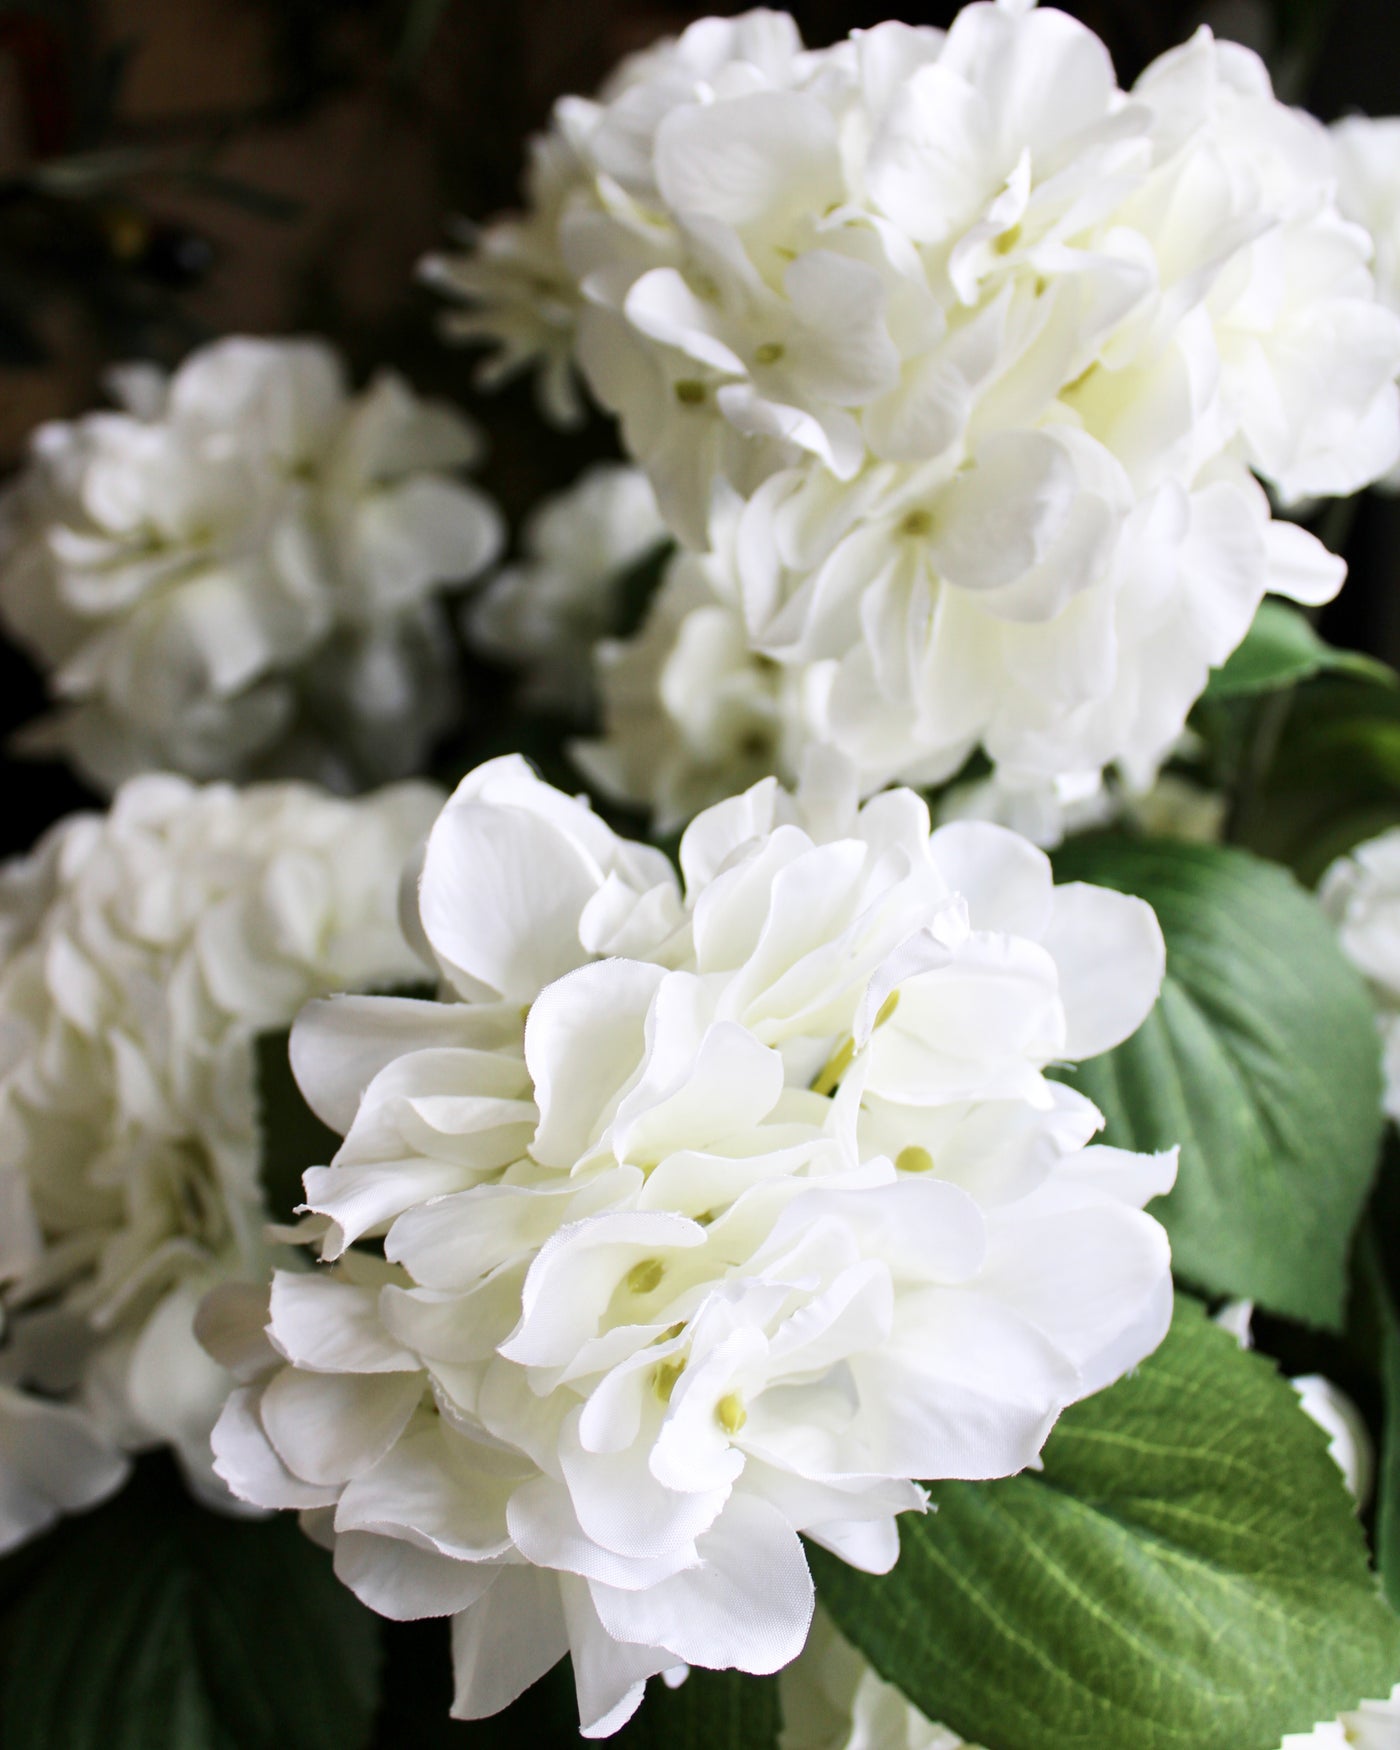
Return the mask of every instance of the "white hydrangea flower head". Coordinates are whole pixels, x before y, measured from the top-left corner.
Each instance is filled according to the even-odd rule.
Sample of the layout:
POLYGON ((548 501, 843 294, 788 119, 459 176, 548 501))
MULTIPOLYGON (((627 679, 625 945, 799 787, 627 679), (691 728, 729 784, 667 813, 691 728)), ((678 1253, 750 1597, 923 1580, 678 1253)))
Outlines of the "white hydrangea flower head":
POLYGON ((856 811, 853 786, 827 772, 794 798, 770 779, 698 816, 679 849, 683 886, 662 854, 625 840, 514 757, 490 762, 466 778, 432 829, 419 890, 419 918, 449 1002, 347 997, 309 1007, 293 1031, 292 1063, 309 1102, 346 1139, 334 1162, 305 1174, 306 1203, 326 1224, 316 1273, 278 1273, 261 1310, 214 1303, 223 1334, 212 1346, 244 1372, 213 1436, 219 1475, 250 1502, 305 1510, 351 1589, 388 1617, 452 1616, 457 1716, 494 1713, 570 1651, 585 1736, 609 1735, 634 1711, 649 1676, 695 1665, 772 1673, 801 1651, 814 1602, 799 1532, 875 1573, 897 1559, 896 1515, 925 1506, 916 1478, 1002 1476, 1033 1462, 1062 1407, 1116 1378, 1157 1345, 1171 1316, 1168 1242, 1142 1205, 1171 1185, 1176 1160, 1088 1146, 1103 1120, 1087 1099, 1044 1076, 1047 1064, 1100 1053, 1133 1031, 1154 1003, 1165 960, 1157 921, 1143 902, 1086 886, 1055 887, 1044 854, 1000 828, 960 823, 931 834, 927 808, 911 791, 889 792, 856 811))
POLYGON ((32 750, 66 755, 103 790, 140 771, 163 767, 207 778, 300 770, 347 787, 411 771, 444 723, 451 638, 438 595, 482 570, 499 552, 502 525, 493 504, 455 475, 478 455, 477 434, 454 409, 418 398, 390 372, 352 396, 336 353, 320 342, 233 338, 198 349, 169 379, 152 367, 126 367, 112 381, 121 409, 40 427, 27 466, 0 502, 0 618, 45 670, 57 710, 25 735, 32 750))
POLYGON ((616 628, 620 588, 628 572, 669 539, 645 473, 635 467, 605 463, 589 468, 571 488, 538 504, 522 527, 522 559, 497 573, 465 611, 464 626, 470 643, 487 655, 525 669, 523 700, 534 707, 580 714, 593 701, 592 647, 616 628))
POLYGON ((0 1350, 0 1422, 23 1433, 0 1441, 0 1545, 41 1526, 45 1490, 52 1510, 84 1504, 120 1476, 116 1452, 169 1442, 197 1491, 228 1500, 213 1474, 207 1436, 230 1383, 196 1343, 192 1327, 201 1294, 217 1280, 263 1280, 277 1249, 265 1240, 255 1050, 259 1033, 286 1026, 309 997, 413 979, 420 966, 396 919, 400 871, 440 807, 441 793, 426 784, 403 784, 352 802, 297 784, 199 788, 178 777, 143 776, 122 787, 107 815, 73 815, 53 829, 33 855, 0 871, 0 1311, 9 1315, 0 1350), (25 1397, 25 1385, 57 1401, 25 1397))
POLYGON ((893 1685, 881 1680, 865 1658, 841 1635, 825 1611, 818 1606, 803 1654, 778 1676, 782 1721, 777 1750, 980 1750, 946 1728, 930 1721, 893 1685))
POLYGON ((572 179, 552 221, 558 262, 576 288, 576 358, 597 400, 620 417, 625 446, 651 476, 663 514, 684 543, 703 550, 722 486, 751 500, 734 547, 732 595, 754 648, 785 666, 824 672, 821 736, 855 762, 867 792, 889 781, 943 782, 980 746, 1019 783, 1122 767, 1136 789, 1150 782, 1214 667, 1238 644, 1267 590, 1313 604, 1335 594, 1345 569, 1300 528, 1274 520, 1255 472, 1288 498, 1353 491, 1387 471, 1400 453, 1400 318, 1375 297, 1367 234, 1338 211, 1328 131, 1275 99, 1259 57, 1204 30, 1123 92, 1101 41, 1052 8, 976 3, 944 33, 891 23, 810 52, 780 13, 705 21, 630 66, 614 91, 559 105, 552 137, 568 141, 572 179))
POLYGON ((1319 885, 1318 898, 1337 929, 1342 949, 1366 979, 1376 1007, 1377 1024, 1382 1042, 1385 1110, 1392 1119, 1400 1123, 1400 829, 1394 829, 1356 848, 1331 866, 1319 885))

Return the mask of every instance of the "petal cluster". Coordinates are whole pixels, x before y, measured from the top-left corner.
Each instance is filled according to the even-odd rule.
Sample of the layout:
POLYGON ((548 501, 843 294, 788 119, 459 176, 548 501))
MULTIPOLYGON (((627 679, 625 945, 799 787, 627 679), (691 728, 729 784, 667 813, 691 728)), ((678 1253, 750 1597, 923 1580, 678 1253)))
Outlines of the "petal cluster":
POLYGON ((455 476, 480 450, 475 432, 455 409, 419 399, 391 372, 352 396, 336 353, 319 342, 233 338, 199 349, 169 378, 147 365, 113 373, 120 409, 38 429, 23 473, 0 501, 0 618, 44 668, 56 710, 27 734, 34 751, 61 751, 104 790, 143 769, 174 769, 202 778, 295 770, 349 789, 414 771, 451 712, 450 634, 437 596, 485 568, 501 547, 501 521, 492 503, 455 476))
MULTIPOLYGON (((1259 58, 1204 31, 1122 91, 1101 41, 1065 13, 1005 1, 967 5, 947 33, 887 23, 823 50, 805 50, 785 14, 707 20, 624 66, 598 100, 562 100, 543 151, 557 167, 548 205, 485 234, 459 271, 477 337, 497 331, 515 363, 524 357, 520 311, 542 301, 536 272, 487 281, 498 240, 526 228, 568 299, 553 303, 582 374, 653 484, 667 522, 692 549, 729 546, 717 595, 751 651, 802 676, 788 735, 835 744, 858 767, 863 787, 949 779, 978 747, 1015 779, 1092 775, 1111 763, 1144 785, 1165 757, 1212 668, 1238 644, 1266 590, 1314 604, 1336 592, 1344 567, 1295 525, 1275 521, 1257 474, 1284 499, 1353 491, 1390 469, 1400 448, 1400 318, 1375 298, 1368 234, 1337 209, 1332 141, 1320 125, 1277 102, 1259 58), (724 488, 746 503, 734 541, 715 539, 724 488)), ((653 691, 689 633, 678 584, 612 687, 630 700, 648 667, 653 691)), ((619 773, 639 759, 625 701, 608 736, 619 773)))
POLYGON ((916 1478, 1004 1476, 1032 1463, 1063 1406, 1107 1384, 1156 1346, 1170 1313, 1169 1246, 1142 1204, 1171 1185, 1175 1160, 1089 1146, 1101 1115, 1045 1069, 1108 1048, 1134 1030, 1154 1002, 1164 963, 1157 921, 1143 902, 1086 886, 1055 887, 1045 856, 1004 829, 964 822, 933 831, 914 793, 890 791, 856 810, 853 785, 815 774, 795 798, 768 780, 700 815, 681 841, 682 884, 660 853, 627 841, 513 757, 483 765, 458 790, 429 836, 418 914, 449 1002, 349 996, 310 1006, 293 1031, 293 1067, 314 1110, 346 1138, 334 1161, 305 1175, 306 1206, 322 1221, 322 1270, 277 1274, 261 1310, 213 1299, 214 1347, 244 1374, 213 1436, 218 1473, 250 1502, 305 1509, 347 1584, 384 1615, 452 1617, 458 1716, 494 1713, 569 1651, 586 1735, 610 1734, 635 1710, 648 1677, 695 1665, 771 1673, 794 1659, 806 1639, 814 1598, 799 1533, 878 1573, 897 1558, 896 1516, 925 1505, 916 1478))
POLYGON ((77 815, 59 824, 31 857, 0 872, 0 1317, 0 1545, 19 1539, 61 1510, 88 1504, 120 1478, 118 1451, 171 1443, 196 1488, 227 1498, 211 1473, 208 1434, 229 1384, 192 1336, 203 1290, 223 1278, 264 1279, 275 1251, 265 1240, 255 1042, 259 1032, 286 1027, 308 997, 411 979, 420 965, 397 925, 399 873, 442 801, 429 785, 406 783, 353 803, 298 785, 200 789, 179 778, 147 776, 124 785, 107 816, 77 815))

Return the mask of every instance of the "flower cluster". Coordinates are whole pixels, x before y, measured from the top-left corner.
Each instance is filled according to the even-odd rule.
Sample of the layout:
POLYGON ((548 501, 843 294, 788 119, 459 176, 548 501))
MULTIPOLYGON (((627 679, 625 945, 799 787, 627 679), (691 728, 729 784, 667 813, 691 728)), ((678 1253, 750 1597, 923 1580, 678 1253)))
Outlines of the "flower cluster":
POLYGON ((1337 928, 1342 949, 1367 980, 1376 1005, 1378 1029, 1382 1040, 1385 1108, 1390 1117, 1400 1123, 1400 828, 1365 843, 1333 863, 1319 886, 1319 899, 1337 928))
POLYGON ((115 1451, 171 1442, 197 1490, 224 1495, 211 1473, 207 1435, 229 1385, 193 1340, 194 1311, 207 1287, 228 1277, 264 1280, 276 1250, 265 1241, 255 1043, 258 1033, 287 1026, 306 999, 332 991, 405 981, 418 967, 396 921, 400 870, 442 801, 430 785, 404 784, 352 803, 297 784, 198 789, 179 777, 147 776, 124 785, 107 816, 74 815, 54 829, 31 857, 0 874, 0 1303, 8 1324, 0 1354, 0 1547, 38 1528, 58 1508, 83 1504, 121 1478, 115 1451))
POLYGON ((1134 1030, 1154 1001, 1163 971, 1163 938, 1144 902, 1084 885, 1055 887, 1044 854, 999 827, 960 822, 931 833, 926 805, 910 791, 890 791, 856 811, 854 785, 814 776, 795 799, 770 780, 699 815, 681 842, 682 888, 670 865, 507 757, 464 780, 430 834, 418 896, 422 936, 452 1002, 347 996, 309 1007, 293 1030, 292 1065, 314 1111, 346 1138, 333 1163, 304 1176, 327 1269, 276 1273, 264 1305, 214 1297, 209 1342, 245 1378, 214 1431, 215 1468, 237 1494, 261 1506, 305 1508, 350 1588, 386 1616, 452 1616, 458 1716, 494 1713, 570 1651, 585 1735, 610 1734, 636 1709, 648 1677, 694 1664, 769 1673, 798 1655, 814 1598, 799 1532, 873 1573, 897 1558, 896 1515, 925 1506, 916 1478, 999 1477, 1031 1464, 1063 1406, 1109 1383, 1157 1345, 1170 1314, 1169 1246, 1142 1204, 1171 1185, 1175 1160, 1088 1146, 1103 1120, 1089 1101, 1044 1074, 1048 1064, 1102 1052, 1134 1030))
MULTIPOLYGON (((1335 593, 1345 569, 1300 527, 1273 519, 1258 474, 1285 500, 1356 490, 1391 467, 1400 448, 1400 319, 1375 298, 1367 232, 1339 212, 1327 130, 1277 101, 1258 57, 1203 30, 1122 91, 1100 40, 1062 12, 1001 0, 967 6, 947 33, 887 23, 820 52, 804 49, 788 16, 764 12, 697 22, 678 39, 627 61, 598 100, 563 99, 536 162, 550 166, 547 201, 483 234, 455 280, 476 302, 469 332, 500 337, 513 364, 538 343, 556 376, 566 345, 686 545, 723 554, 722 601, 749 649, 801 677, 789 735, 840 747, 869 791, 891 780, 943 782, 978 748, 1020 784, 1094 775, 1115 762, 1135 786, 1150 782, 1208 676, 1241 639, 1266 590, 1315 604, 1335 593), (721 487, 743 501, 733 538, 716 539, 713 518, 730 518, 721 487)), ((628 660, 628 693, 683 664, 692 689, 704 673, 679 588, 628 660)), ((635 763, 632 713, 615 731, 618 770, 635 763)))
POLYGON ((478 455, 478 438, 459 412, 418 398, 391 372, 351 396, 336 354, 320 342, 233 338, 202 348, 168 378, 151 366, 128 367, 113 374, 120 409, 38 429, 26 470, 0 503, 0 618, 45 669, 57 710, 27 733, 31 750, 63 753, 104 790, 139 771, 165 767, 201 777, 304 773, 349 789, 416 770, 452 712, 451 636, 437 595, 482 570, 500 550, 501 522, 491 502, 453 476, 478 455))

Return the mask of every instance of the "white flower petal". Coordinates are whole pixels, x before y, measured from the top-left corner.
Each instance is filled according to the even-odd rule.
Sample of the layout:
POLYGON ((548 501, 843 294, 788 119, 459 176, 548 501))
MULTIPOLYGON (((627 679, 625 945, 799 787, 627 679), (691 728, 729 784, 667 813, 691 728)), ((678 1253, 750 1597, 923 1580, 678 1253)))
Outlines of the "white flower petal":
POLYGON ((489 1565, 460 1562, 401 1540, 365 1532, 349 1531, 338 1533, 334 1542, 335 1574, 367 1607, 392 1620, 405 1621, 455 1615, 475 1604, 497 1577, 499 1570, 489 1565))

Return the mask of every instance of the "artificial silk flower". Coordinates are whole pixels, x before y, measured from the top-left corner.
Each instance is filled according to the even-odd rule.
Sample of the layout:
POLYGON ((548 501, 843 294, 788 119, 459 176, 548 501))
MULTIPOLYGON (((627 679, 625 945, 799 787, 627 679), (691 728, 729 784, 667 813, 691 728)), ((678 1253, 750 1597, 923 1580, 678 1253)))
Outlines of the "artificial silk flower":
POLYGON ((1394 829, 1361 845, 1332 864, 1319 885, 1318 898, 1335 925, 1342 949, 1366 979, 1376 1008, 1377 1027, 1381 1037, 1385 1111, 1393 1119, 1400 1121, 1400 829, 1394 829))
POLYGON ((302 1510, 348 1586, 387 1617, 451 1617, 458 1717, 491 1715, 570 1652, 585 1736, 610 1735, 639 1705, 647 1679, 695 1665, 772 1673, 805 1643, 814 1599, 800 1533, 872 1573, 898 1557, 897 1515, 926 1505, 917 1478, 1005 1476, 1033 1463, 1062 1407, 1108 1384, 1157 1345, 1170 1317, 1169 1245, 1143 1205, 1173 1182, 1175 1159, 1090 1146, 1102 1116, 1045 1068, 1107 1049, 1134 1030, 1155 1001, 1165 957, 1157 920, 1142 901, 1086 886, 1055 887, 1045 856, 1011 833, 974 823, 931 831, 926 805, 908 790, 885 793, 857 812, 853 785, 828 765, 794 797, 769 780, 700 814, 680 843, 680 871, 508 757, 485 764, 461 784, 429 836, 418 896, 419 926, 447 1001, 344 997, 310 1006, 293 1030, 292 1065, 313 1110, 346 1138, 334 1160, 304 1176, 324 1268, 276 1274, 263 1305, 212 1296, 209 1341, 243 1376, 214 1433, 217 1472, 247 1501, 302 1510))
POLYGON ((255 1047, 260 1032, 286 1027, 308 997, 413 978, 418 964, 396 921, 400 871, 441 804, 429 785, 405 783, 352 803, 298 784, 198 788, 179 778, 149 776, 124 785, 107 815, 73 815, 51 831, 32 855, 0 872, 0 1313, 0 1543, 16 1541, 61 1511, 89 1504, 121 1479, 124 1452, 169 1443, 197 1493, 228 1502, 212 1471, 208 1435, 230 1383, 195 1341, 193 1325, 201 1295, 218 1281, 262 1281, 279 1249, 265 1239, 255 1047))
POLYGON ((352 396, 339 357, 321 342, 230 338, 195 351, 170 378, 149 365, 124 367, 111 380, 121 410, 39 427, 26 466, 0 503, 0 618, 44 669, 56 709, 25 733, 31 751, 63 754, 103 790, 138 771, 165 767, 201 777, 299 773, 351 789, 414 771, 452 712, 451 632, 438 599, 444 587, 478 574, 500 550, 501 521, 492 503, 455 476, 480 450, 473 427, 445 404, 420 400, 391 372, 352 396))
POLYGON ((882 1680, 865 1659, 837 1630, 824 1610, 818 1607, 804 1652, 779 1675, 782 1723, 777 1750, 979 1750, 951 1731, 928 1720, 895 1686, 882 1680))
MULTIPOLYGON (((1345 569, 1303 530, 1274 520, 1256 474, 1286 500, 1355 490, 1389 470, 1400 451, 1400 318, 1375 297, 1368 234, 1336 208, 1332 142, 1321 125, 1276 101, 1259 57, 1204 30, 1122 91, 1100 40, 1052 8, 979 3, 965 7, 947 33, 891 23, 809 51, 785 14, 707 20, 625 64, 597 100, 562 99, 542 151, 558 169, 547 204, 522 221, 566 299, 575 359, 683 543, 710 548, 724 489, 747 501, 721 593, 738 605, 752 651, 798 673, 824 704, 814 736, 855 762, 864 792, 890 781, 944 782, 980 747, 1017 784, 1093 777, 1114 763, 1141 789, 1166 757, 1208 675, 1238 644, 1267 590, 1313 604, 1335 594, 1345 569)), ((487 282, 485 243, 457 274, 476 299, 472 333, 499 336, 515 364, 535 274, 487 282)), ((652 644, 628 664, 634 687, 666 666, 652 644)))
POLYGON ((540 503, 526 519, 522 533, 522 558, 495 575, 464 613, 464 627, 469 641, 484 654, 524 670, 522 701, 533 708, 583 714, 593 700, 592 646, 617 629, 628 572, 669 539, 649 484, 641 470, 618 464, 598 464, 588 470, 571 488, 540 503))

